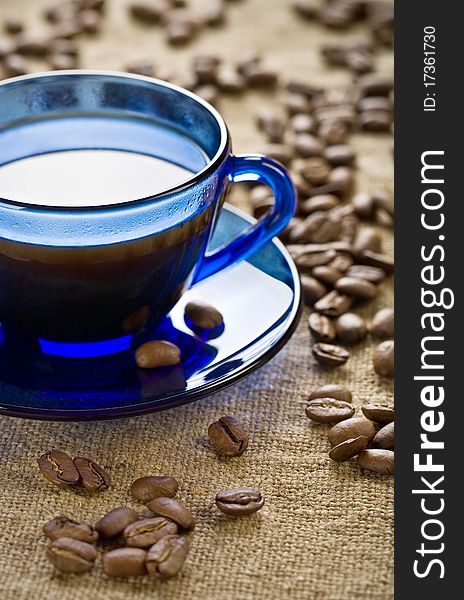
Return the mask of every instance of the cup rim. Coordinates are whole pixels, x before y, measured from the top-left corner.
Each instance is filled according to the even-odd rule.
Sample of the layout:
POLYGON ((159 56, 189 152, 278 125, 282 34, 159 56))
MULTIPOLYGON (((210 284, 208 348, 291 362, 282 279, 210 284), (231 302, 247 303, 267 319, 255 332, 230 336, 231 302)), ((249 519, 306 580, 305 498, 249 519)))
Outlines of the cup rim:
POLYGON ((136 198, 121 202, 110 204, 87 206, 54 206, 43 204, 38 204, 0 197, 0 203, 15 208, 38 210, 42 212, 86 212, 123 210, 133 205, 147 203, 184 190, 208 177, 225 158, 228 154, 230 145, 230 134, 224 119, 216 109, 201 97, 190 91, 174 84, 156 78, 118 71, 90 69, 73 69, 71 70, 46 71, 14 77, 0 81, 0 92, 3 87, 32 79, 39 79, 47 77, 74 76, 107 76, 144 82, 167 88, 190 98, 205 108, 213 117, 219 126, 221 138, 219 146, 215 154, 202 169, 184 182, 153 195, 136 198))

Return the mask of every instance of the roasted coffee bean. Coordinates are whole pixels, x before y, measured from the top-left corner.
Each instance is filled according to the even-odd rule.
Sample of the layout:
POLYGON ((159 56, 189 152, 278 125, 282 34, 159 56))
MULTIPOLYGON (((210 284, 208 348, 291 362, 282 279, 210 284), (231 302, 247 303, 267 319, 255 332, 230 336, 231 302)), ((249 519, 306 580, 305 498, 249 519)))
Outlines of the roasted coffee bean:
POLYGON ((394 475, 394 452, 390 450, 380 449, 367 449, 360 453, 357 458, 357 464, 363 469, 386 475, 394 475))
POLYGON ((263 107, 257 116, 257 122, 259 129, 264 132, 271 143, 281 143, 283 142, 286 126, 285 120, 280 115, 276 114, 273 110, 266 107, 263 107))
POLYGON ((316 279, 306 274, 302 274, 300 278, 301 280, 303 299, 306 306, 310 307, 321 298, 326 295, 327 289, 316 279))
POLYGON ((386 274, 390 274, 394 272, 394 263, 393 259, 386 255, 374 252, 370 250, 364 250, 358 257, 358 261, 366 265, 376 267, 382 269, 386 274))
POLYGON ((367 334, 367 327, 363 318, 355 313, 346 313, 337 318, 336 323, 335 322, 336 335, 341 342, 349 345, 358 343, 363 340, 364 340, 367 334))
POLYGON ((293 116, 290 121, 290 126, 293 130, 295 134, 311 134, 315 133, 316 129, 316 123, 315 118, 308 114, 300 113, 293 116))
POLYGON ((246 71, 252 66, 258 65, 262 62, 262 58, 257 54, 253 51, 247 51, 240 57, 237 63, 237 70, 240 74, 245 75, 246 71))
POLYGON ((372 72, 374 69, 374 58, 372 53, 368 51, 360 49, 352 49, 347 52, 346 61, 346 66, 354 72, 354 73, 361 74, 372 72))
POLYGON ((350 297, 335 290, 333 290, 321 298, 314 305, 315 310, 329 317, 337 317, 346 312, 350 309, 352 302, 350 297))
POLYGON ((359 224, 359 220, 357 216, 353 214, 344 216, 342 219, 339 237, 340 240, 348 241, 351 245, 356 236, 358 229, 359 224))
POLYGON ((345 253, 338 253, 336 257, 328 264, 328 266, 337 269, 343 273, 347 272, 347 270, 351 268, 353 264, 353 259, 349 254, 345 253))
POLYGON ((332 398, 348 403, 352 403, 352 395, 350 391, 346 388, 338 384, 326 384, 312 391, 308 396, 308 400, 312 400, 322 398, 332 398))
POLYGON ((146 561, 146 565, 148 574, 156 578, 163 579, 168 579, 174 577, 181 569, 185 561, 189 548, 188 541, 185 537, 176 535, 169 535, 160 540, 149 549, 146 561))
POLYGON ((372 110, 391 111, 391 103, 388 97, 376 97, 372 96, 370 97, 365 97, 360 99, 357 105, 357 107, 360 112, 372 110))
POLYGON ((374 352, 373 363, 375 372, 380 376, 392 378, 394 377, 394 340, 388 340, 383 342, 382 342, 375 348, 374 352))
POLYGON ((315 96, 321 93, 321 88, 304 82, 292 80, 287 84, 286 88, 290 93, 295 94, 303 95, 310 100, 315 96))
POLYGON ((363 435, 348 439, 333 447, 329 452, 329 457, 336 462, 343 462, 348 460, 357 455, 365 449, 368 443, 368 438, 363 435))
POLYGON ((293 153, 290 147, 284 144, 269 144, 263 148, 263 154, 264 154, 276 160, 286 166, 290 164, 293 158, 293 153))
POLYGON ((363 111, 359 116, 359 122, 362 129, 372 132, 388 132, 391 130, 392 122, 392 117, 390 112, 375 110, 371 110, 367 111, 363 111))
MULTIPOLYGON (((253 206, 253 216, 257 219, 261 218, 265 214, 274 206, 274 197, 270 192, 269 194, 256 201, 253 206)), ((290 230, 287 232, 290 237, 290 230)), ((295 225, 294 223, 292 230, 295 225)))
POLYGON ((210 84, 205 84, 207 85, 202 85, 196 88, 195 89, 195 93, 208 103, 214 106, 217 104, 219 98, 217 86, 210 84))
POLYGON ((4 24, 4 29, 6 33, 14 35, 21 33, 24 29, 24 24, 22 20, 18 17, 14 16, 10 16, 5 19, 4 24))
POLYGON ((145 24, 156 24, 160 22, 166 11, 170 8, 169 3, 165 0, 150 0, 150 2, 140 2, 132 3, 129 8, 130 13, 133 18, 138 21, 145 24))
POLYGON ((49 57, 49 63, 51 70, 68 70, 75 69, 77 66, 76 58, 70 55, 64 54, 55 54, 49 57))
POLYGON ((181 503, 173 498, 165 497, 158 497, 145 504, 151 511, 157 515, 169 519, 178 525, 183 529, 188 530, 194 529, 195 525, 195 520, 191 512, 181 503))
POLYGON ((348 137, 349 129, 347 125, 342 120, 326 120, 319 125, 318 132, 318 137, 329 145, 339 145, 345 143, 348 137))
POLYGON ((390 92, 393 88, 393 84, 392 80, 376 73, 372 74, 368 74, 364 75, 358 79, 357 84, 359 88, 364 96, 388 96, 390 92))
MULTIPOLYGON (((284 99, 283 103, 287 111, 290 116, 299 115, 304 115, 308 117, 312 109, 311 101, 303 95, 299 94, 291 94, 284 99)), ((314 124, 315 124, 314 118, 313 120, 314 124)))
POLYGON ((193 72, 197 78, 199 84, 207 84, 216 83, 218 69, 221 61, 216 55, 201 55, 195 57, 193 61, 192 68, 193 72))
POLYGON ((353 417, 347 420, 341 422, 333 426, 328 433, 328 439, 332 447, 335 446, 349 439, 361 436, 366 436, 369 441, 373 439, 376 433, 376 429, 373 423, 363 416, 361 417, 353 417))
POLYGON ((63 537, 76 539, 85 542, 93 544, 97 542, 99 535, 89 524, 78 522, 65 516, 58 516, 46 523, 44 525, 42 529, 45 536, 52 541, 63 537))
POLYGON ((353 277, 365 280, 370 282, 374 284, 378 284, 385 279, 385 273, 380 269, 375 267, 371 267, 363 265, 354 265, 349 267, 345 274, 349 277, 353 277))
POLYGON ((170 45, 177 46, 188 44, 194 37, 197 31, 197 24, 192 20, 173 20, 166 23, 165 30, 167 36, 167 40, 170 45))
POLYGON ((244 516, 252 514, 261 509, 264 504, 265 500, 260 491, 256 489, 244 487, 244 488, 237 487, 219 492, 216 496, 216 504, 220 511, 227 515, 236 516, 244 516))
POLYGON ((341 145, 332 145, 327 147, 324 152, 324 157, 331 166, 335 167, 352 165, 355 159, 355 155, 352 149, 347 145, 341 145))
POLYGON ((306 252, 300 253, 302 254, 298 254, 294 257, 294 261, 299 270, 303 271, 311 271, 315 266, 327 264, 331 262, 336 256, 336 251, 332 249, 317 252, 316 251, 306 252))
MULTIPOLYGON (((286 247, 294 259, 302 255, 314 254, 331 250, 340 254, 351 251, 351 245, 342 241, 334 241, 329 243, 311 243, 300 245, 302 244, 290 244, 286 247)), ((328 215, 322 215, 326 217, 328 215)))
POLYGON ((313 196, 307 199, 300 203, 299 207, 301 212, 306 215, 321 211, 326 211, 336 207, 339 203, 339 199, 335 195, 327 194, 323 194, 321 195, 313 196))
POLYGON ((329 343, 334 341, 336 337, 336 333, 335 328, 331 320, 326 316, 316 312, 309 314, 308 323, 311 334, 316 341, 321 342, 329 343))
POLYGON ((386 212, 394 220, 394 204, 393 200, 390 196, 385 193, 376 192, 373 197, 374 204, 377 209, 378 210, 386 212))
POLYGON ((394 422, 392 421, 380 429, 375 436, 372 441, 373 446, 384 449, 394 449, 394 422))
MULTIPOLYGON (((315 243, 325 243, 335 241, 340 239, 340 235, 342 223, 342 219, 334 217, 328 213, 321 213, 324 217, 319 226, 316 230, 312 232, 311 237, 307 241, 315 243)), ((319 213, 313 213, 312 217, 319 213)))
POLYGON ((320 157, 324 150, 324 146, 317 137, 311 134, 307 133, 296 134, 294 145, 295 151, 300 157, 305 158, 320 157))
POLYGON ((357 216, 361 219, 369 220, 374 218, 375 214, 374 197, 370 194, 362 192, 357 194, 352 198, 351 202, 354 210, 357 216))
POLYGON ((17 36, 15 41, 16 43, 16 52, 21 55, 27 56, 40 57, 45 56, 49 52, 50 48, 48 44, 45 40, 38 38, 27 33, 22 34, 17 36))
POLYGON ((89 458, 77 457, 73 461, 79 473, 81 485, 90 492, 95 492, 102 491, 109 488, 111 484, 111 477, 102 467, 89 458))
POLYGON ((176 495, 178 488, 178 483, 176 479, 170 476, 145 476, 134 481, 131 486, 131 493, 133 497, 142 502, 145 503, 157 497, 173 497, 176 495))
POLYGON ((362 411, 365 417, 372 421, 382 424, 387 424, 394 421, 394 408, 385 405, 374 403, 367 403, 362 406, 362 411))
POLYGON ((219 72, 217 80, 217 84, 222 93, 229 94, 237 94, 241 93, 245 90, 246 86, 246 81, 244 77, 240 74, 234 71, 230 70, 223 70, 219 72))
POLYGON ((294 227, 298 225, 301 221, 302 220, 298 217, 293 217, 289 222, 285 228, 280 232, 278 236, 281 241, 285 244, 289 244, 290 241, 289 238, 294 227))
POLYGON ((380 234, 374 229, 370 227, 364 227, 359 230, 355 239, 353 243, 353 248, 355 255, 359 255, 366 250, 369 250, 377 253, 381 252, 382 246, 382 242, 380 234))
POLYGON ((347 277, 346 276, 339 279, 335 284, 335 288, 340 294, 344 294, 354 298, 365 299, 373 299, 377 294, 377 289, 375 285, 362 279, 347 277))
POLYGON ((301 175, 297 173, 292 176, 292 180, 296 190, 299 200, 304 200, 308 198, 311 194, 313 186, 303 179, 301 175))
POLYGON ((344 365, 349 358, 349 352, 342 347, 330 344, 318 343, 313 346, 312 351, 313 355, 319 364, 328 367, 338 367, 344 365))
POLYGON ((64 452, 56 449, 55 449, 42 455, 38 460, 38 466, 43 476, 52 483, 61 487, 66 487, 78 484, 81 476, 80 475, 70 456, 64 452))
POLYGON ((166 535, 176 534, 178 529, 177 524, 167 518, 160 516, 156 516, 158 517, 141 519, 126 526, 123 533, 127 546, 134 547, 145 548, 150 546, 166 535))
POLYGON ((324 225, 327 221, 327 215, 323 212, 316 212, 311 214, 293 228, 293 230, 290 236, 290 241, 300 244, 307 244, 315 241, 313 237, 324 225))
POLYGON ((208 430, 208 436, 211 443, 218 452, 226 456, 239 456, 243 454, 248 447, 249 439, 248 433, 242 424, 238 420, 231 416, 224 416, 209 425, 208 430))
POLYGON ((180 349, 175 345, 170 342, 161 340, 155 340, 143 344, 136 350, 135 357, 137 366, 141 368, 152 368, 175 365, 179 363, 181 359, 180 349))
POLYGON ((278 80, 278 76, 277 72, 271 69, 266 67, 259 63, 249 65, 247 69, 243 73, 244 76, 247 82, 250 87, 271 87, 275 85, 278 80))
POLYGON ((337 191, 343 196, 350 194, 352 190, 354 182, 353 172, 351 168, 344 166, 333 168, 333 170, 330 173, 328 179, 328 184, 333 186, 333 192, 337 191))
POLYGON ((14 77, 26 74, 27 72, 27 65, 24 59, 21 55, 12 53, 14 54, 7 54, 3 60, 3 70, 6 77, 14 77))
POLYGON ((330 166, 324 158, 317 157, 306 159, 300 171, 301 175, 312 185, 320 185, 325 184, 328 180, 331 170, 330 166))
POLYGON ((223 325, 223 316, 215 307, 208 303, 198 300, 187 302, 184 311, 185 317, 188 324, 199 330, 211 330, 223 325))
POLYGON ((133 509, 126 507, 118 507, 111 510, 98 521, 95 526, 95 530, 98 532, 100 539, 106 539, 114 537, 121 534, 127 526, 139 520, 139 516, 133 509))
POLYGON ((204 21, 206 25, 213 27, 219 26, 225 23, 226 18, 226 14, 225 5, 223 0, 208 0, 208 1, 204 17, 204 21))
POLYGON ((378 311, 375 315, 371 323, 370 330, 372 335, 380 339, 386 339, 393 338, 394 334, 394 313, 393 309, 389 308, 385 308, 378 311))
POLYGON ((321 398, 310 401, 306 408, 306 416, 313 421, 324 424, 332 423, 336 423, 352 417, 355 413, 355 409, 351 404, 331 398, 321 398))
POLYGON ((79 22, 83 32, 89 34, 95 34, 99 32, 101 25, 101 17, 98 11, 88 9, 81 12, 79 16, 79 22))
POLYGON ((50 562, 60 571, 77 574, 87 572, 93 568, 95 560, 97 556, 97 551, 93 545, 77 539, 64 537, 55 540, 49 547, 46 554, 50 562))
POLYGON ((317 0, 293 0, 293 7, 297 14, 305 18, 313 20, 317 18, 321 9, 321 3, 317 0))
POLYGON ((327 103, 314 109, 313 113, 319 123, 323 123, 325 121, 341 121, 347 125, 350 130, 357 122, 358 116, 352 104, 337 104, 327 103))
POLYGON ((146 564, 147 552, 140 548, 125 547, 112 550, 103 554, 102 559, 103 570, 106 575, 110 577, 128 577, 145 575, 147 572, 146 564))
POLYGON ((336 29, 345 29, 354 22, 354 14, 349 4, 345 4, 341 2, 329 3, 319 14, 319 21, 328 27, 336 29))

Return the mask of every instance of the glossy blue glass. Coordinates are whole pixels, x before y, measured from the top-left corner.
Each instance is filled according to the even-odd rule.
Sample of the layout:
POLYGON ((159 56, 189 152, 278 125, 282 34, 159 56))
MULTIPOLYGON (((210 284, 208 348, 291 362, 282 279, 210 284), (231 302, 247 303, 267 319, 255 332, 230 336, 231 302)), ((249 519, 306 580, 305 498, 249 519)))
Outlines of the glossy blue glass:
POLYGON ((5 341, 14 345, 17 340, 26 340, 46 355, 81 359, 119 353, 130 347, 133 336, 156 327, 190 286, 245 259, 262 247, 285 227, 294 212, 295 194, 287 173, 280 164, 260 155, 232 155, 230 138, 223 120, 215 110, 195 95, 164 82, 127 74, 75 71, 21 77, 0 83, 0 166, 29 157, 55 152, 88 149, 118 150, 152 156, 182 167, 193 175, 186 182, 164 192, 118 204, 94 207, 36 205, 26 200, 0 199, 0 321, 5 341), (208 249, 228 185, 235 181, 262 181, 272 188, 276 205, 260 220, 214 251, 208 249))
MULTIPOLYGON (((293 331, 299 317, 301 294, 297 270, 283 245, 275 237, 246 260, 191 287, 164 320, 155 328, 146 332, 146 337, 170 339, 182 349, 182 364, 169 368, 148 370, 136 369, 132 347, 110 356, 78 357, 61 357, 54 347, 34 347, 17 337, 10 344, 4 339, 0 328, 0 413, 22 417, 59 420, 102 419, 136 415, 169 408, 191 402, 228 386, 262 366, 284 345, 293 331), (211 337, 195 334, 184 319, 184 303, 196 298, 205 299, 214 303, 224 313, 224 326, 211 337)), ((210 248, 220 247, 250 227, 254 220, 226 204, 220 214, 210 248)))

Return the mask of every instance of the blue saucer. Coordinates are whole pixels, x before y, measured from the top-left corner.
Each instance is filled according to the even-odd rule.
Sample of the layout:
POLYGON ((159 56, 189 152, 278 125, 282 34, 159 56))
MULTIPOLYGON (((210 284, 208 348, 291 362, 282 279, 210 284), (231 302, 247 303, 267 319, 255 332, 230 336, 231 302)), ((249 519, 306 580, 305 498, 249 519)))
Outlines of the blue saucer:
MULTIPOLYGON (((251 373, 272 358, 290 337, 298 321, 301 295, 298 274, 292 261, 281 242, 275 239, 249 259, 196 285, 185 294, 160 326, 147 336, 151 339, 167 339, 178 345, 182 352, 182 366, 142 371, 136 368, 132 349, 112 355, 88 358, 66 358, 38 351, 29 355, 7 348, 0 331, 0 414, 38 419, 61 420, 92 420, 132 416, 170 408, 191 402, 224 388, 251 373), (224 327, 214 339, 203 339, 192 332, 184 321, 184 305, 191 299, 204 299, 217 307, 224 316, 224 327)), ((239 210, 226 205, 222 211, 215 231, 212 247, 219 246, 254 221, 239 210)))

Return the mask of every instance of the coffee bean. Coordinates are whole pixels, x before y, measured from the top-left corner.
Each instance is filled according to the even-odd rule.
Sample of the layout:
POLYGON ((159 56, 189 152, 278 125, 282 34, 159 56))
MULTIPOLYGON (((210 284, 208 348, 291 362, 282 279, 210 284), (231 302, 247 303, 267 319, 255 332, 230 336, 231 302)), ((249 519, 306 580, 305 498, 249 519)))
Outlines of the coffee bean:
POLYGON ((362 411, 365 417, 374 422, 382 424, 388 424, 394 420, 394 408, 385 405, 374 403, 367 403, 362 406, 362 411))
POLYGON ((76 539, 82 541, 93 544, 96 543, 99 537, 98 532, 93 529, 89 524, 78 522, 65 516, 58 516, 46 523, 44 525, 42 529, 45 536, 52 541, 63 537, 76 539))
POLYGON ((212 305, 200 300, 195 300, 187 303, 184 310, 185 318, 188 325, 197 330, 212 330, 222 325, 223 323, 223 315, 212 305))
POLYGON ((192 69, 197 78, 199 84, 207 84, 216 83, 218 68, 221 61, 216 55, 201 55, 194 58, 192 66, 192 69))
POLYGON ((327 293, 327 289, 316 279, 306 274, 302 274, 300 278, 301 282, 303 298, 305 305, 309 307, 313 306, 315 302, 321 298, 327 293))
POLYGON ((394 377, 394 340, 388 340, 383 342, 382 342, 375 348, 374 352, 373 363, 375 372, 380 376, 391 378, 394 377))
POLYGON ((300 203, 299 207, 301 212, 306 215, 321 211, 326 211, 336 207, 339 203, 339 199, 335 195, 327 194, 323 194, 321 195, 313 196, 307 199, 300 203))
MULTIPOLYGON (((274 197, 269 193, 267 195, 254 203, 253 208, 253 216, 257 219, 261 218, 265 214, 274 206, 274 197)), ((290 230, 287 232, 290 237, 290 230)))
POLYGON ((369 441, 373 439, 376 433, 376 429, 373 423, 363 416, 361 417, 353 417, 347 420, 341 422, 333 426, 328 433, 328 439, 331 446, 335 446, 349 439, 361 436, 366 436, 369 441))
POLYGON ((316 19, 318 16, 321 9, 321 3, 317 0, 294 0, 292 4, 294 9, 297 13, 299 15, 307 19, 316 19))
POLYGON ((64 54, 55 54, 49 57, 49 63, 51 70, 68 70, 75 69, 77 66, 76 62, 76 58, 70 55, 64 54))
POLYGON ((290 236, 290 241, 300 244, 305 244, 314 242, 313 237, 327 221, 327 215, 323 212, 316 212, 311 214, 293 228, 293 230, 290 236))
POLYGON ((313 400, 321 398, 331 398, 348 403, 352 403, 352 395, 350 391, 346 388, 338 384, 326 384, 317 388, 310 393, 307 400, 313 400))
POLYGON ((208 430, 208 436, 211 443, 218 452, 226 456, 240 456, 246 451, 249 441, 248 433, 242 424, 238 420, 231 416, 224 416, 209 425, 208 430))
POLYGON ((357 234, 359 223, 357 216, 353 214, 344 216, 342 219, 339 236, 339 239, 346 241, 352 244, 357 234))
POLYGON ((77 539, 64 537, 55 540, 49 547, 46 554, 49 561, 60 571, 77 574, 86 572, 92 569, 97 555, 97 551, 93 545, 77 539))
POLYGON ((393 88, 393 83, 391 79, 375 73, 373 74, 368 74, 364 75, 358 79, 357 84, 359 88, 364 96, 387 96, 393 88))
POLYGON ((333 188, 332 189, 334 192, 337 191, 343 196, 350 194, 352 190, 354 182, 353 172, 351 168, 344 166, 333 168, 333 170, 330 173, 328 179, 328 184, 332 184, 333 188))
POLYGON ((176 534, 178 529, 177 525, 171 520, 161 516, 151 518, 140 519, 126 526, 123 533, 127 546, 134 547, 145 548, 150 546, 166 535, 176 534))
POLYGON ((351 25, 354 20, 353 12, 351 11, 349 6, 339 2, 339 3, 333 2, 335 3, 331 3, 320 12, 319 17, 319 21, 328 27, 336 29, 344 29, 351 25))
POLYGON ((329 343, 334 341, 336 337, 336 333, 335 328, 331 320, 327 317, 316 312, 310 314, 308 319, 308 323, 310 331, 314 339, 321 342, 329 343))
POLYGON ((286 166, 290 164, 293 158, 293 153, 289 146, 282 144, 269 144, 263 148, 263 154, 264 154, 276 160, 286 166))
POLYGON ((81 476, 80 475, 70 456, 64 452, 56 449, 55 449, 42 455, 38 460, 38 466, 43 476, 52 483, 60 487, 66 487, 78 484, 81 476))
POLYGON ((345 349, 339 346, 322 343, 318 343, 313 346, 312 353, 319 364, 328 367, 338 367, 344 365, 349 358, 349 352, 345 349))
POLYGON ((95 492, 102 491, 109 488, 111 484, 111 477, 105 470, 91 459, 82 457, 76 457, 73 461, 79 473, 81 485, 90 492, 95 492))
POLYGON ((335 326, 337 337, 341 342, 349 345, 358 343, 367 337, 367 327, 363 318, 354 313, 345 313, 336 320, 335 326))
POLYGON ((375 315, 371 323, 370 330, 372 335, 380 339, 384 339, 393 338, 394 334, 394 313, 393 309, 389 308, 385 308, 378 311, 375 315))
POLYGON ((142 2, 132 3, 129 7, 130 15, 136 20, 144 24, 155 24, 159 23, 161 19, 169 8, 169 3, 164 0, 150 0, 150 2, 142 2))
POLYGON ((214 27, 224 24, 226 17, 225 5, 223 0, 208 0, 204 18, 204 22, 209 26, 214 27))
POLYGON ((27 73, 27 65, 24 59, 21 55, 12 53, 14 54, 7 54, 3 60, 3 67, 4 73, 6 77, 14 77, 23 75, 27 73))
MULTIPOLYGON (((306 117, 310 117, 310 113, 312 109, 311 103, 309 99, 301 94, 291 94, 284 99, 283 103, 287 111, 290 116, 299 115, 305 115, 306 117)), ((312 119, 314 124, 315 126, 315 121, 316 120, 312 119)))
POLYGON ((147 552, 140 548, 125 547, 112 550, 103 554, 102 559, 103 570, 106 575, 110 577, 128 577, 145 575, 147 573, 146 564, 147 552))
POLYGON ((373 299, 377 294, 377 289, 375 285, 365 280, 345 276, 339 279, 335 284, 335 288, 339 293, 347 295, 354 298, 365 299, 373 299))
POLYGON ((155 340, 143 344, 136 350, 135 357, 137 366, 141 368, 152 368, 175 365, 179 363, 181 359, 181 353, 178 347, 170 342, 161 340, 155 340))
POLYGON ((256 66, 262 62, 261 56, 260 56, 253 51, 247 51, 240 57, 237 63, 237 70, 239 74, 245 75, 246 71, 252 66, 256 66))
POLYGON ((368 443, 368 438, 363 435, 348 439, 333 447, 329 452, 329 457, 336 462, 343 462, 348 460, 357 455, 365 449, 368 443))
POLYGON ((353 248, 355 255, 359 255, 366 250, 369 250, 377 253, 381 252, 381 248, 382 242, 380 234, 374 229, 370 227, 364 227, 359 230, 353 244, 353 248))
POLYGON ((246 81, 244 77, 238 73, 234 71, 228 70, 223 70, 219 72, 217 79, 217 84, 222 93, 229 94, 237 94, 241 93, 245 90, 246 86, 246 81))
POLYGON ((318 423, 326 424, 329 423, 337 423, 346 419, 350 418, 354 415, 355 411, 354 407, 348 403, 331 398, 321 398, 310 401, 306 408, 306 416, 310 419, 318 423))
POLYGON ((359 116, 359 122, 362 129, 372 132, 388 132, 391 130, 392 122, 392 117, 390 112, 375 110, 371 110, 367 111, 363 111, 359 116))
POLYGON ((321 93, 321 88, 301 81, 292 80, 287 84, 286 88, 289 92, 293 94, 297 94, 305 96, 309 101, 316 95, 321 93))
POLYGON ((360 453, 357 458, 357 464, 363 469, 386 475, 394 475, 394 452, 390 450, 380 449, 367 449, 360 453))
POLYGON ((243 74, 247 82, 250 87, 271 87, 275 85, 278 80, 278 76, 277 72, 262 65, 258 63, 258 64, 250 64, 243 74))
POLYGON ((329 145, 339 145, 346 142, 349 132, 348 126, 342 120, 335 120, 327 120, 321 123, 318 129, 318 137, 329 145))
MULTIPOLYGON (((296 134, 294 145, 296 153, 301 157, 304 158, 320 157, 324 151, 324 147, 320 140, 312 134, 306 133, 296 134)), ((314 183, 314 179, 307 178, 310 183, 314 183)))
POLYGON ((163 579, 168 579, 174 577, 181 569, 185 561, 189 548, 188 541, 185 537, 176 535, 169 535, 160 540, 149 549, 146 561, 146 565, 148 574, 156 578, 163 579))
POLYGON ((314 107, 313 113, 319 123, 323 123, 325 121, 342 121, 350 129, 356 125, 358 121, 358 116, 352 104, 336 104, 328 103, 318 107, 314 107))
POLYGON ((171 520, 182 528, 186 530, 194 529, 195 525, 195 519, 189 510, 182 504, 173 498, 165 497, 158 497, 145 504, 152 512, 156 514, 171 520))
POLYGON ((350 297, 335 290, 333 290, 321 298, 314 305, 315 310, 329 317, 337 317, 346 312, 350 309, 352 302, 350 297))
POLYGON ((22 20, 18 17, 14 16, 10 16, 5 19, 4 24, 4 29, 6 33, 14 35, 21 33, 24 29, 24 24, 22 20))
POLYGON ((329 267, 334 268, 344 273, 353 266, 353 259, 349 254, 343 253, 338 253, 336 257, 328 264, 329 267))
POLYGON ((27 33, 24 33, 16 37, 16 52, 21 55, 27 56, 40 57, 44 56, 48 53, 50 48, 46 41, 42 39, 38 38, 27 33))
POLYGON ((368 51, 360 49, 352 49, 347 52, 346 61, 346 66, 350 69, 355 73, 359 74, 363 74, 371 72, 374 70, 374 58, 372 53, 368 51))
POLYGON ((197 30, 197 27, 194 21, 190 20, 173 20, 166 23, 165 30, 167 36, 167 40, 170 45, 176 46, 185 45, 191 42, 197 30))
POLYGON ((383 449, 394 449, 394 422, 392 421, 380 429, 375 436, 372 441, 373 446, 383 449))
POLYGON ((342 166, 347 166, 351 165, 354 161, 355 155, 352 149, 347 145, 343 145, 332 145, 327 147, 324 152, 324 157, 328 162, 331 166, 335 167, 342 166))
POLYGON ((390 99, 382 96, 378 97, 372 96, 370 97, 365 97, 360 99, 357 105, 358 110, 361 112, 372 110, 378 110, 387 112, 391 111, 391 104, 390 99))
POLYGON ((366 265, 376 267, 382 269, 386 274, 390 274, 394 272, 394 263, 393 259, 386 255, 374 252, 370 250, 364 250, 358 257, 358 261, 366 265))
POLYGON ((352 198, 351 202, 355 212, 357 216, 361 219, 369 220, 374 218, 375 214, 375 209, 373 196, 370 194, 362 192, 357 194, 352 198))
POLYGON ((237 487, 222 491, 217 493, 216 498, 216 504, 220 511, 231 516, 244 516, 252 514, 261 509, 264 504, 265 500, 260 491, 256 489, 244 487, 244 488, 237 487))
POLYGON ((354 265, 349 267, 345 274, 349 277, 353 277, 365 280, 370 282, 374 284, 378 284, 385 279, 385 273, 380 269, 375 267, 371 267, 364 265, 354 265))
POLYGON ((145 503, 157 497, 174 497, 178 489, 178 483, 176 479, 170 476, 145 476, 134 481, 131 486, 131 493, 133 497, 142 502, 145 503))
POLYGON ((308 198, 311 194, 313 186, 305 180, 303 178, 300 174, 297 173, 292 175, 292 180, 296 190, 299 200, 302 201, 308 198))
POLYGON ((257 116, 258 127, 265 133, 271 143, 281 143, 283 142, 286 126, 285 120, 273 111, 263 107, 257 116))
POLYGON ((330 166, 325 159, 318 157, 306 159, 300 171, 300 172, 306 181, 313 185, 321 185, 327 182, 328 179, 331 172, 330 166))
POLYGON ((114 537, 121 534, 127 526, 139 520, 139 516, 133 509, 126 507, 118 507, 111 510, 98 521, 95 526, 95 530, 99 533, 100 539, 106 539, 114 537))
POLYGON ((98 11, 88 9, 81 12, 79 16, 79 22, 83 32, 89 34, 95 34, 99 32, 101 25, 101 17, 98 11))
POLYGON ((201 85, 195 89, 195 93, 208 103, 214 106, 216 105, 219 97, 218 94, 218 90, 216 86, 211 84, 201 85))
POLYGON ((383 211, 389 215, 394 220, 394 204, 393 200, 390 196, 385 193, 376 192, 373 197, 374 204, 377 210, 383 211))
POLYGON ((298 113, 293 116, 290 121, 290 126, 293 130, 295 134, 311 134, 315 133, 316 127, 316 123, 315 119, 311 115, 302 113, 298 113))

